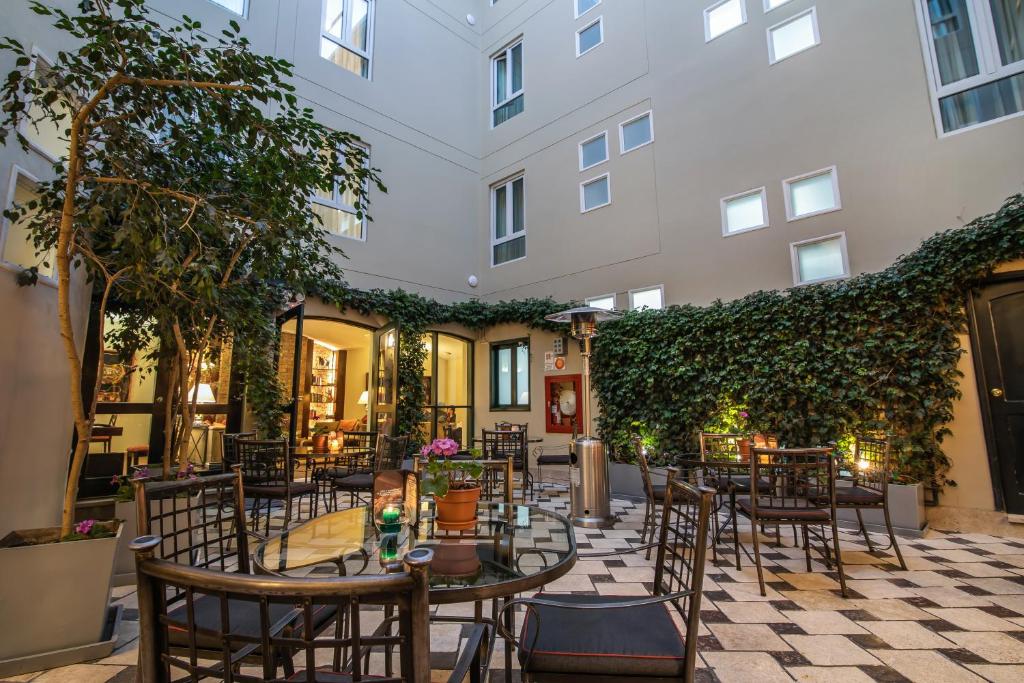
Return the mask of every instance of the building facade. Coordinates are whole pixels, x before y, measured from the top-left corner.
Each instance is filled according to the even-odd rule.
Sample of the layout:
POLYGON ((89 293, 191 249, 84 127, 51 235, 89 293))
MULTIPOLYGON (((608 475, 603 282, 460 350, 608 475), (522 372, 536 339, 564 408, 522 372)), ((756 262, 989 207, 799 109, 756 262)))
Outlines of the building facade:
MULTIPOLYGON (((1024 23, 1018 3, 999 0, 221 0, 149 0, 155 15, 168 21, 185 12, 214 34, 231 19, 240 23, 254 50, 293 62, 297 93, 325 125, 359 134, 390 192, 370 192, 372 222, 359 224, 338 195, 314 198, 349 259, 341 264, 353 287, 404 288, 444 302, 552 296, 619 308, 731 300, 757 290, 783 288, 881 270, 933 233, 991 211, 1024 183, 1024 23)), ((0 343, 5 388, 0 394, 0 485, 12 528, 50 523, 59 509, 59 498, 48 510, 14 482, 42 475, 59 492, 70 431, 52 285, 17 288, 14 274, 27 258, 17 245, 17 226, 5 225, 0 300, 15 328, 0 343)), ((503 418, 545 424, 550 406, 541 393, 552 336, 510 326, 475 334, 449 328, 444 333, 468 340, 459 410, 467 432, 503 418), (527 360, 497 371, 494 345, 522 339, 528 345, 506 357, 527 360)), ((943 499, 952 506, 990 512, 996 509, 973 367, 966 356, 964 394, 948 448, 960 486, 943 499)), ((8 205, 50 172, 46 134, 41 133, 37 151, 0 148, 0 174, 8 205)), ((34 47, 43 63, 63 47, 53 29, 19 0, 4 4, 4 32, 34 47)), ((375 324, 314 307, 317 317, 375 324)), ((578 371, 578 358, 570 356, 564 372, 578 371)), ((2 55, 0 72, 14 68, 9 56, 2 55)), ((545 443, 565 442, 566 436, 545 434, 545 443)), ((431 405, 446 404, 435 386, 431 405)), ((71 11, 75 1, 53 0, 71 11)))

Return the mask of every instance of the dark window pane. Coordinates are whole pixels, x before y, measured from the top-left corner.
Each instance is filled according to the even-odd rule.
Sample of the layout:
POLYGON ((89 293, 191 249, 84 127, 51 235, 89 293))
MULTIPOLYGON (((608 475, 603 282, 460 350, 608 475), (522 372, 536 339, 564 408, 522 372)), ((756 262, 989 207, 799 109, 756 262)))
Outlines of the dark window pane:
POLYGON ((494 120, 493 126, 497 126, 523 111, 524 105, 524 96, 520 95, 509 102, 494 110, 493 118, 494 120))
POLYGON ((521 258, 525 256, 525 236, 523 236, 494 246, 494 265, 521 258))
POLYGON ((979 74, 977 57, 966 0, 929 0, 928 7, 934 45, 941 83, 945 85, 979 74))
POLYGON ((1024 74, 1018 74, 1013 76, 989 83, 939 100, 940 112, 944 131, 949 132, 1019 112, 1024 110, 1024 74))

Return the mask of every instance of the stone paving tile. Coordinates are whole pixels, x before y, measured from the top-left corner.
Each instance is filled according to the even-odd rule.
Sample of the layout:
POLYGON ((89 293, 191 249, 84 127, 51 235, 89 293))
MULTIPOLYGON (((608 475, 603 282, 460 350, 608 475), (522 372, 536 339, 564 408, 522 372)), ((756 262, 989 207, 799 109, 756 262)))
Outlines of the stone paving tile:
POLYGON ((733 623, 781 623, 789 621, 786 615, 781 612, 769 603, 759 602, 724 602, 716 606, 727 620, 733 623))
POLYGON ((817 666, 868 665, 879 663, 870 653, 844 636, 838 635, 786 635, 782 637, 812 664, 817 666))
POLYGON ((734 651, 755 651, 766 652, 791 650, 790 646, 784 641, 766 624, 710 624, 708 627, 725 650, 734 651))
POLYGON ((964 630, 973 631, 1001 631, 1016 630, 1016 626, 1011 622, 975 608, 926 608, 926 611, 941 619, 949 622, 964 630))
POLYGON ((912 651, 878 650, 873 653, 886 664, 914 683, 983 683, 983 679, 938 652, 923 650, 912 651))
POLYGON ((879 621, 873 621, 860 624, 891 648, 912 650, 951 647, 950 641, 915 622, 879 621))
POLYGON ((856 667, 824 667, 805 666, 801 667, 791 667, 787 668, 788 673, 798 681, 810 683, 870 683, 876 679, 856 667))
POLYGON ((1020 683, 1024 678, 1024 666, 1010 665, 968 664, 967 668, 984 677, 993 683, 1020 683))
POLYGON ((959 646, 980 656, 989 662, 1000 664, 1024 664, 1024 643, 1004 633, 988 632, 950 632, 943 635, 959 646))
POLYGON ((866 633, 864 628, 845 616, 836 611, 818 610, 807 610, 803 611, 794 611, 789 614, 789 620, 796 624, 807 634, 815 635, 844 634, 861 634, 866 633))
POLYGON ((711 652, 703 654, 703 658, 721 683, 748 683, 753 680, 762 683, 791 683, 792 679, 783 667, 770 655, 766 653, 750 652, 711 652))

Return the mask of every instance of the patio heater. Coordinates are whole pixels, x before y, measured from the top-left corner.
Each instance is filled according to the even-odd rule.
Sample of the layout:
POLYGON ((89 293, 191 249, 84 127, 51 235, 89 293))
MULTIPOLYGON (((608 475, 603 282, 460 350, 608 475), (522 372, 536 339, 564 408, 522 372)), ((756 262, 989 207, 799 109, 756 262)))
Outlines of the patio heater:
POLYGON ((617 312, 591 307, 580 307, 545 316, 551 322, 570 323, 570 336, 580 341, 583 361, 582 418, 578 422, 582 434, 573 441, 573 452, 570 458, 570 490, 572 523, 577 526, 592 528, 604 528, 612 525, 615 519, 611 512, 607 453, 601 440, 589 434, 591 419, 591 397, 590 364, 592 338, 597 336, 597 323, 621 317, 617 312))

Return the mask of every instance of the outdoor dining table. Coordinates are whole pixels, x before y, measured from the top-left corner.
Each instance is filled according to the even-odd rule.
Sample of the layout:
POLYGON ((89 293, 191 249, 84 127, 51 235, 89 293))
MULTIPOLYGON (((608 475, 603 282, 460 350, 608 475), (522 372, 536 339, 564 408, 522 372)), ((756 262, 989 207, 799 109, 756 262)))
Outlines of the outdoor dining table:
MULTIPOLYGON (((381 533, 370 507, 363 506, 326 514, 296 526, 260 543, 255 549, 254 561, 258 571, 280 575, 318 565, 333 565, 343 577, 401 570, 401 555, 418 548, 430 548, 434 553, 429 568, 429 599, 432 604, 474 603, 473 622, 491 624, 487 653, 492 653, 496 634, 492 620, 483 618, 482 600, 503 598, 542 587, 567 573, 577 560, 576 543, 572 525, 564 516, 532 506, 497 503, 479 503, 476 529, 471 531, 449 532, 436 528, 434 504, 430 498, 420 502, 419 522, 401 525, 395 536, 381 533)), ((511 644, 506 643, 506 671, 511 669, 511 644)), ((460 617, 434 617, 438 621, 468 621, 460 617)), ((511 628, 511 613, 506 611, 507 627, 511 628)))

